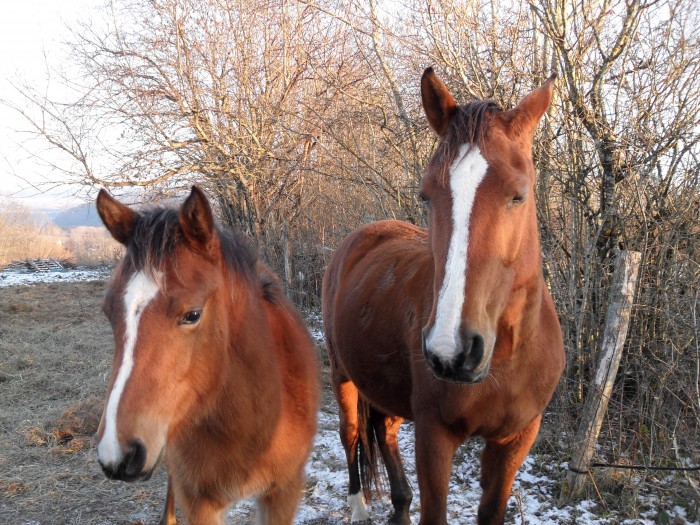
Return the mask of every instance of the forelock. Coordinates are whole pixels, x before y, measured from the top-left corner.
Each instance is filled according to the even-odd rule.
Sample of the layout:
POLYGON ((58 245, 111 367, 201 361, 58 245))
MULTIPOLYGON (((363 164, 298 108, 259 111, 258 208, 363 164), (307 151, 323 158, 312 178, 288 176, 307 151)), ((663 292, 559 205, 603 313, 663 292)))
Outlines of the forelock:
POLYGON ((489 117, 495 113, 502 110, 494 100, 480 100, 459 106, 452 117, 447 131, 440 141, 435 153, 429 162, 429 169, 434 171, 437 181, 442 187, 449 187, 449 168, 454 161, 462 145, 467 144, 477 145, 483 150, 484 140, 488 131, 489 117))

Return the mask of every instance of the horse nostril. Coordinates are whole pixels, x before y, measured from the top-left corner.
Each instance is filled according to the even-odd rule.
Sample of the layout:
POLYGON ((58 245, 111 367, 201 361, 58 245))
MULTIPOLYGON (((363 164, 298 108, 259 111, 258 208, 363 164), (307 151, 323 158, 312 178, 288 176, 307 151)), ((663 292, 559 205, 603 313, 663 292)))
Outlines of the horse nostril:
POLYGON ((105 476, 110 479, 114 479, 116 473, 114 469, 113 469, 111 465, 103 464, 100 461, 100 466, 105 476))
POLYGON ((439 358, 434 354, 430 354, 429 357, 429 363, 430 365, 433 369, 436 374, 441 375, 444 373, 444 369, 443 364, 439 358))
POLYGON ((428 349, 426 338, 426 332, 425 328, 421 331, 422 337, 422 346, 423 354, 428 364, 433 371, 436 376, 440 377, 444 376, 446 372, 445 365, 439 357, 434 353, 428 349))
POLYGON ((482 360, 484 355, 484 338, 479 334, 474 333, 463 337, 463 350, 458 357, 456 365, 459 369, 463 366, 468 370, 473 370, 478 367, 482 360))
POLYGON ((145 445, 140 439, 133 439, 128 442, 128 448, 123 461, 123 470, 126 478, 133 478, 140 475, 146 462, 147 452, 145 445))

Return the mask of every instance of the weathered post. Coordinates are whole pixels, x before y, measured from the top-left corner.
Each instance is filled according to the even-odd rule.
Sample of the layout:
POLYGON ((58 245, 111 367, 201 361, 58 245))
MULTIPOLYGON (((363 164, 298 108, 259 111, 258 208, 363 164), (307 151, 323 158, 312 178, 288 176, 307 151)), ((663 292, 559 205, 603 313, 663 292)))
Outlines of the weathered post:
POLYGON ((615 266, 611 296, 607 312, 603 340, 600 351, 600 356, 594 380, 588 392, 581 420, 573 446, 572 456, 562 489, 561 499, 565 501, 579 497, 583 490, 588 472, 588 467, 592 457, 619 365, 629 324, 641 257, 641 253, 621 251, 615 266))
POLYGON ((285 282, 288 287, 292 285, 292 276, 291 253, 290 243, 288 235, 288 227, 287 220, 282 221, 282 246, 284 266, 284 274, 285 282))

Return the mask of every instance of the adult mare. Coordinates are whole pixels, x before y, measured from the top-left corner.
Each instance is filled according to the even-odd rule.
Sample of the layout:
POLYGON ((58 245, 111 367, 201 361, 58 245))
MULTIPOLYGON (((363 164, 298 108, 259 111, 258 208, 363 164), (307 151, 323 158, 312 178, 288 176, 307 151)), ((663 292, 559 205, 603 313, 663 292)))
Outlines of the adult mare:
POLYGON ((397 433, 403 419, 415 421, 415 458, 420 496, 422 525, 445 524, 447 494, 453 456, 458 446, 471 436, 481 436, 485 441, 481 464, 482 494, 478 510, 478 524, 502 524, 514 477, 538 434, 541 418, 564 368, 564 352, 559 320, 543 277, 534 195, 535 171, 531 153, 534 130, 551 102, 554 77, 526 96, 515 108, 505 111, 489 100, 459 106, 430 67, 421 78, 422 102, 429 124, 440 139, 421 181, 421 198, 429 204, 428 230, 398 221, 378 221, 355 230, 340 244, 325 273, 323 287, 323 314, 333 390, 340 408, 340 436, 347 456, 352 523, 369 520, 361 491, 368 496, 377 447, 386 467, 394 510, 390 523, 408 524, 412 494, 398 450, 397 433))

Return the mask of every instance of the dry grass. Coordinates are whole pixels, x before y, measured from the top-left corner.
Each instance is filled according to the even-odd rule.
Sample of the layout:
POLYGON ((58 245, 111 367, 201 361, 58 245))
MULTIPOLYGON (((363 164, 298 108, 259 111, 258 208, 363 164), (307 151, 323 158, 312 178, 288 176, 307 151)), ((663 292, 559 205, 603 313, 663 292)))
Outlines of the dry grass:
POLYGON ((95 459, 93 437, 98 425, 112 354, 112 338, 110 328, 100 310, 104 284, 99 282, 49 284, 26 287, 0 288, 0 437, 0 524, 117 524, 154 523, 159 515, 164 497, 165 480, 162 471, 152 483, 132 485, 110 482, 105 479, 95 459))
MULTIPOLYGON (((103 475, 95 457, 94 437, 101 415, 113 350, 111 329, 101 310, 104 282, 60 283, 0 288, 0 465, 0 525, 133 525, 158 522, 165 498, 165 473, 162 467, 149 483, 129 484, 109 481, 103 475)), ((325 389, 324 404, 331 403, 331 393, 325 389)))

